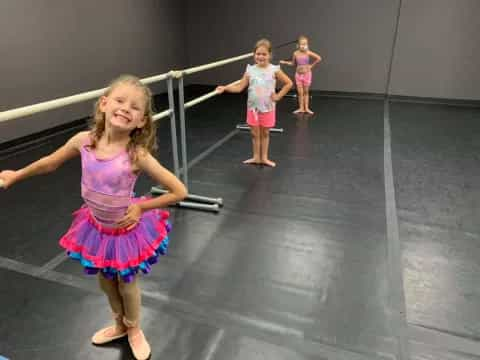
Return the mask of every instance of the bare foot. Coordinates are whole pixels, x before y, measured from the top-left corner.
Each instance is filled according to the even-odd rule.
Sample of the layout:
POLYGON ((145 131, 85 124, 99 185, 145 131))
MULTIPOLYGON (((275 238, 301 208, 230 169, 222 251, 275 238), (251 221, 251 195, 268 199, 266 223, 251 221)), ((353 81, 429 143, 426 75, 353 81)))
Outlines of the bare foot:
POLYGON ((268 159, 264 159, 266 160, 262 160, 262 164, 272 167, 275 167, 276 165, 276 163, 268 159))
POLYGON ((305 112, 303 109, 300 108, 294 111, 293 110, 293 114, 297 114, 305 112))
POLYGON ((262 162, 258 159, 254 158, 249 158, 251 159, 248 159, 242 162, 245 164, 259 164, 262 162))
POLYGON ((305 112, 311 115, 315 114, 314 113, 312 110, 308 109, 307 108, 305 112))

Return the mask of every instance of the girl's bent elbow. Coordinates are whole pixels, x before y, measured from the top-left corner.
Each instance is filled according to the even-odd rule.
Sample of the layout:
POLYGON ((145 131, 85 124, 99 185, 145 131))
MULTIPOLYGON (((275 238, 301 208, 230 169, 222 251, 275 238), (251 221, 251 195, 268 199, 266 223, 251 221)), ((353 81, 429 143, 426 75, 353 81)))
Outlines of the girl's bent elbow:
POLYGON ((178 201, 184 200, 188 195, 188 191, 187 191, 186 187, 184 187, 180 190, 179 191, 177 197, 178 197, 178 201))

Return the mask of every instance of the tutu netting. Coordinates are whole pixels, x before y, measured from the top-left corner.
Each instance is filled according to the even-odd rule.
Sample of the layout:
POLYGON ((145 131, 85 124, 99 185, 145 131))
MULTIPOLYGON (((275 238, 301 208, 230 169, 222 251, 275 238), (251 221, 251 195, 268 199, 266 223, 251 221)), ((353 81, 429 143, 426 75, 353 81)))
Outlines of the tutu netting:
POLYGON ((84 206, 74 213, 74 220, 69 230, 60 240, 60 245, 66 249, 68 256, 79 261, 84 267, 85 274, 94 274, 101 272, 105 277, 113 279, 118 275, 126 282, 130 282, 140 269, 145 275, 150 272, 152 264, 157 263, 159 255, 166 255, 169 241, 168 233, 172 228, 167 220, 170 214, 166 211, 156 209, 145 212, 137 225, 132 230, 107 228, 98 223, 92 215, 88 207, 84 206))

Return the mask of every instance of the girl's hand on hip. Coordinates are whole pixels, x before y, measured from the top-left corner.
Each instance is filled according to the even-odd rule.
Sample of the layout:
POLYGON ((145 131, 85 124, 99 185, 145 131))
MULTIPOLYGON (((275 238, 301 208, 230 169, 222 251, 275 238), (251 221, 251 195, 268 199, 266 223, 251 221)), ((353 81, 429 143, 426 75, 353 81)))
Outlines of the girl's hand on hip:
POLYGON ((131 204, 127 209, 127 210, 123 218, 118 222, 118 226, 122 228, 127 228, 125 229, 130 230, 136 226, 140 220, 141 219, 142 211, 141 207, 137 204, 131 204))

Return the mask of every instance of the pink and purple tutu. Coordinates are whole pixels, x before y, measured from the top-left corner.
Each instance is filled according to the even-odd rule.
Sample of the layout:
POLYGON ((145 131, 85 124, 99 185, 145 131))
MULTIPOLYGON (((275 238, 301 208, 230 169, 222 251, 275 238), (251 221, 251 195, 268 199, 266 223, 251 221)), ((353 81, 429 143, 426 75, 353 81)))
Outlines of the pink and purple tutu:
POLYGON ((106 277, 112 279, 120 276, 124 282, 130 282, 139 271, 145 274, 149 273, 152 265, 158 261, 158 257, 166 254, 169 242, 168 234, 172 228, 168 221, 169 215, 168 211, 154 209, 143 213, 139 223, 130 230, 123 228, 109 228, 102 225, 94 218, 88 206, 83 206, 74 213, 74 219, 71 226, 67 232, 60 240, 60 245, 65 248, 69 257, 79 261, 82 265, 86 274, 96 274, 100 272, 106 277))

